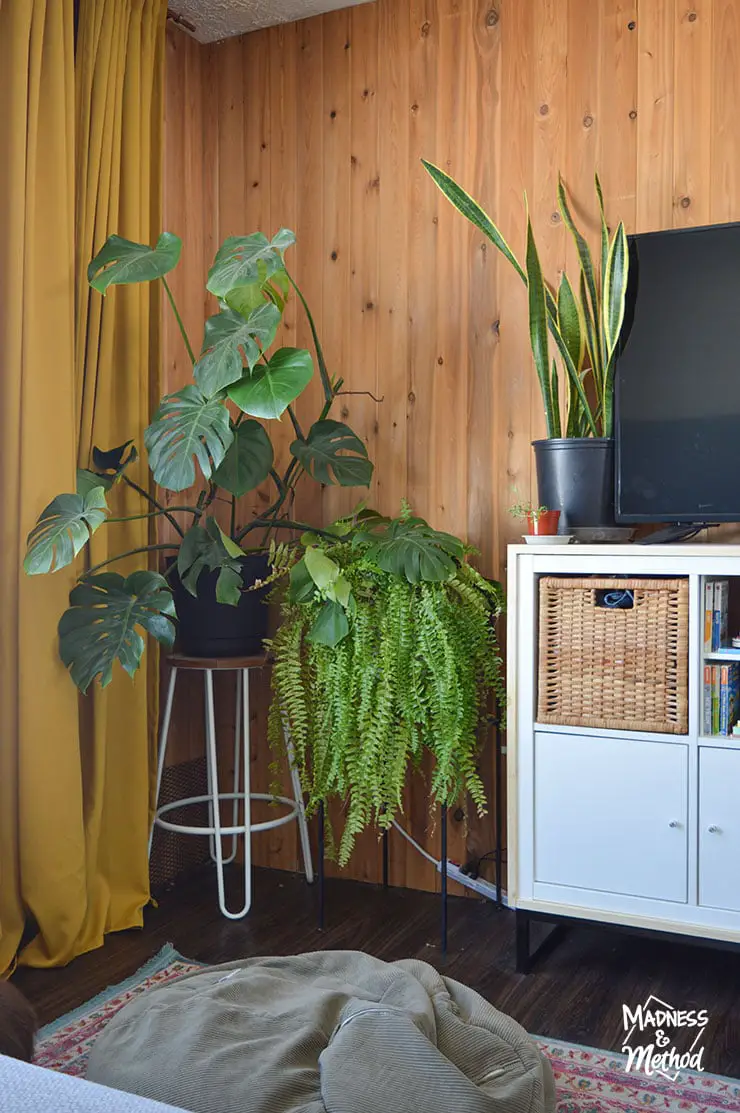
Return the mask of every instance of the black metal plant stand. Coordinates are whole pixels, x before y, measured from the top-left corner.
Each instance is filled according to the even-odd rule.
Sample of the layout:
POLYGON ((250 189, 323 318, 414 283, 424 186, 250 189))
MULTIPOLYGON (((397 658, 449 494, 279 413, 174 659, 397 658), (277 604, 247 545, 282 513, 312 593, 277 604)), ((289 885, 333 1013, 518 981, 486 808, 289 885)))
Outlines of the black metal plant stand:
MULTIPOLYGON (((495 781, 495 849, 487 855, 495 860, 496 878, 496 906, 501 907, 503 903, 502 862, 502 839, 503 835, 502 818, 503 795, 502 776, 502 745, 500 723, 498 716, 490 716, 489 723, 494 729, 495 751, 494 755, 495 781)), ((443 959, 447 956, 448 944, 448 855, 447 806, 443 804, 441 808, 440 867, 441 883, 440 887, 441 907, 441 951, 443 959)), ((318 807, 318 852, 317 875, 318 897, 318 928, 323 931, 325 924, 325 870, 324 866, 325 844, 325 810, 323 801, 318 807)), ((382 837, 382 882, 384 889, 389 887, 389 830, 384 830, 382 837)), ((522 952, 529 945, 528 930, 522 924, 521 935, 522 952), (526 932, 526 944, 524 938, 526 932)), ((519 951, 520 941, 520 929, 517 923, 517 946, 519 951)))

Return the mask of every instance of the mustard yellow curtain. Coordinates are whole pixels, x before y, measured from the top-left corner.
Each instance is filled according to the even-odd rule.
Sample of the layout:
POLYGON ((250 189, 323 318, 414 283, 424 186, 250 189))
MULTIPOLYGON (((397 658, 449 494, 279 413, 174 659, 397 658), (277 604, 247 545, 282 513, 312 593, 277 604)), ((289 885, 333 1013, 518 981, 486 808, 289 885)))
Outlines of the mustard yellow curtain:
MULTIPOLYGON (((92 446, 111 449, 134 437, 141 447, 141 437, 159 393, 159 286, 119 287, 103 298, 89 287, 86 276, 87 264, 113 231, 136 242, 155 242, 161 230, 163 79, 166 0, 80 0, 76 60, 76 386, 79 466, 89 466, 92 446)), ((152 644, 133 683, 120 674, 106 691, 95 690, 81 702, 81 740, 87 759, 88 902, 96 915, 89 918, 83 950, 96 945, 105 931, 141 924, 141 911, 149 896, 147 845, 151 805, 150 791, 157 713, 157 654, 152 644)), ((147 545, 152 525, 147 519, 108 526, 94 535, 90 558, 95 565, 116 554, 147 545)), ((118 485, 110 498, 117 517, 147 511, 133 490, 118 485)), ((145 555, 114 565, 123 574, 148 564, 145 555)), ((128 473, 144 488, 150 481, 143 460, 128 473)))
MULTIPOLYGON (((120 673, 106 693, 80 701, 57 656, 56 626, 73 582, 72 570, 27 580, 20 570, 26 534, 42 508, 59 490, 74 490, 74 464, 87 461, 92 443, 108 449, 140 434, 147 422, 159 367, 159 309, 149 288, 114 291, 104 302, 86 288, 86 264, 110 232, 148 242, 160 231, 162 94, 165 0, 80 0, 76 64, 73 37, 73 0, 1 0, 0 13, 0 484, 3 500, 0 558, 0 974, 12 964, 27 923, 39 929, 20 961, 40 966, 61 964, 101 943, 105 932, 139 924, 149 891, 146 855, 156 697, 154 653, 133 684, 120 673)), ((116 525, 95 544, 92 560, 147 543, 147 522, 116 525)), ((117 504, 116 513, 135 513, 139 506, 117 504)), ((147 483, 143 466, 136 478, 147 483)))

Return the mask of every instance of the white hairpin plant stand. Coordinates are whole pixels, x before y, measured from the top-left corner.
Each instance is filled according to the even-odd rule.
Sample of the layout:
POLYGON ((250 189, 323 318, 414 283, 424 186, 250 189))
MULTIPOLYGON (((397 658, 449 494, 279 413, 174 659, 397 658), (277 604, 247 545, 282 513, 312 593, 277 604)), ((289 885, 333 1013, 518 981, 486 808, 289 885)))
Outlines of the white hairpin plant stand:
POLYGON ((291 739, 286 725, 284 731, 293 798, 252 792, 250 784, 250 671, 264 667, 267 659, 265 653, 251 657, 233 658, 197 658, 174 655, 168 658, 171 669, 160 738, 157 773, 155 815, 149 842, 150 856, 154 825, 179 834, 209 836, 211 860, 216 864, 219 908, 225 917, 236 920, 248 915, 252 901, 251 836, 255 833, 275 828, 296 820, 298 825, 306 880, 312 884, 314 877, 310 844, 302 791, 291 739), (158 807, 178 671, 201 671, 204 676, 207 794, 183 798, 158 807), (234 746, 234 771, 232 791, 223 793, 219 790, 213 676, 216 671, 233 671, 238 673, 236 688, 236 716, 234 746), (245 894, 243 907, 238 911, 230 911, 225 904, 224 867, 236 859, 240 836, 244 841, 243 855, 245 894), (176 809, 199 804, 209 804, 209 826, 197 826, 174 822, 166 817, 176 809), (273 802, 289 809, 273 819, 252 824, 250 804, 254 800, 273 802), (223 801, 231 802, 231 824, 223 826, 220 806, 223 801), (231 838, 230 855, 224 856, 223 840, 231 838), (241 821, 239 813, 241 803, 244 809, 241 821))

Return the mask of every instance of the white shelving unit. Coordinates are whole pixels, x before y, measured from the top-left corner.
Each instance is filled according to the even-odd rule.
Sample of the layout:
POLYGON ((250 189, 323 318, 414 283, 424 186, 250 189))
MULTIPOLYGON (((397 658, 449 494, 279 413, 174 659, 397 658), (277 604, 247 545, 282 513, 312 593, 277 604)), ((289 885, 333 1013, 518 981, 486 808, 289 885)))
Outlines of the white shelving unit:
POLYGON ((698 544, 679 545, 510 546, 508 552, 508 618, 507 641, 509 700, 507 716, 508 778, 508 895, 511 906, 530 913, 584 919, 740 943, 740 738, 702 735, 703 635, 703 578, 740 578, 740 546, 698 544), (536 720, 538 656, 538 581, 542 575, 686 577, 689 585, 689 718, 687 734, 662 734, 538 724, 536 720))

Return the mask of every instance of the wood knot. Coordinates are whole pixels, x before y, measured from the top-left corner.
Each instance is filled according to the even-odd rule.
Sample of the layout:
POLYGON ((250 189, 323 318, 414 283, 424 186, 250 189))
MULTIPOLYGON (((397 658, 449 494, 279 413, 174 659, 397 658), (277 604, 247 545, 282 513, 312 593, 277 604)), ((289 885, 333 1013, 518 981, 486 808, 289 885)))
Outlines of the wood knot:
POLYGON ((593 118, 590 114, 586 114, 583 119, 583 126, 588 129, 593 125, 593 118))
POLYGON ((421 37, 427 37, 431 29, 431 23, 428 21, 424 21, 421 26, 420 31, 421 37))
POLYGON ((415 402, 416 398, 414 391, 410 391, 408 395, 408 401, 413 404, 415 402))
POLYGON ((550 220, 553 225, 557 225, 561 220, 561 214, 557 211, 553 211, 551 214, 550 220))
POLYGON ((411 112, 414 114, 418 113, 419 107, 418 103, 413 103, 411 106, 411 112))
POLYGON ((544 117, 548 115, 549 111, 549 106, 546 104, 542 104, 539 109, 539 114, 544 117))
POLYGON ((444 360, 442 356, 439 356, 437 360, 438 365, 442 365, 444 364, 444 360))
POLYGON ((338 254, 336 250, 332 251, 330 257, 332 261, 336 261, 338 257, 338 254))
POLYGON ((374 307, 374 303, 371 301, 367 301, 365 307, 366 310, 372 310, 374 307))
POLYGON ((331 119, 335 119, 337 114, 335 110, 331 110, 329 115, 331 119))
POLYGON ((687 209, 691 206, 691 199, 687 196, 683 196, 680 200, 680 204, 682 208, 687 209))
POLYGON ((696 11, 690 11, 687 16, 688 22, 695 22, 698 17, 696 11))
POLYGON ((636 26, 636 21, 632 20, 628 22, 627 26, 630 31, 634 30, 636 26))
POLYGON ((487 13, 485 19, 486 26, 490 28, 496 26, 499 20, 499 13, 495 8, 491 8, 487 13))
POLYGON ((637 117, 637 111, 636 109, 632 109, 629 113, 629 118, 634 121, 637 117))

